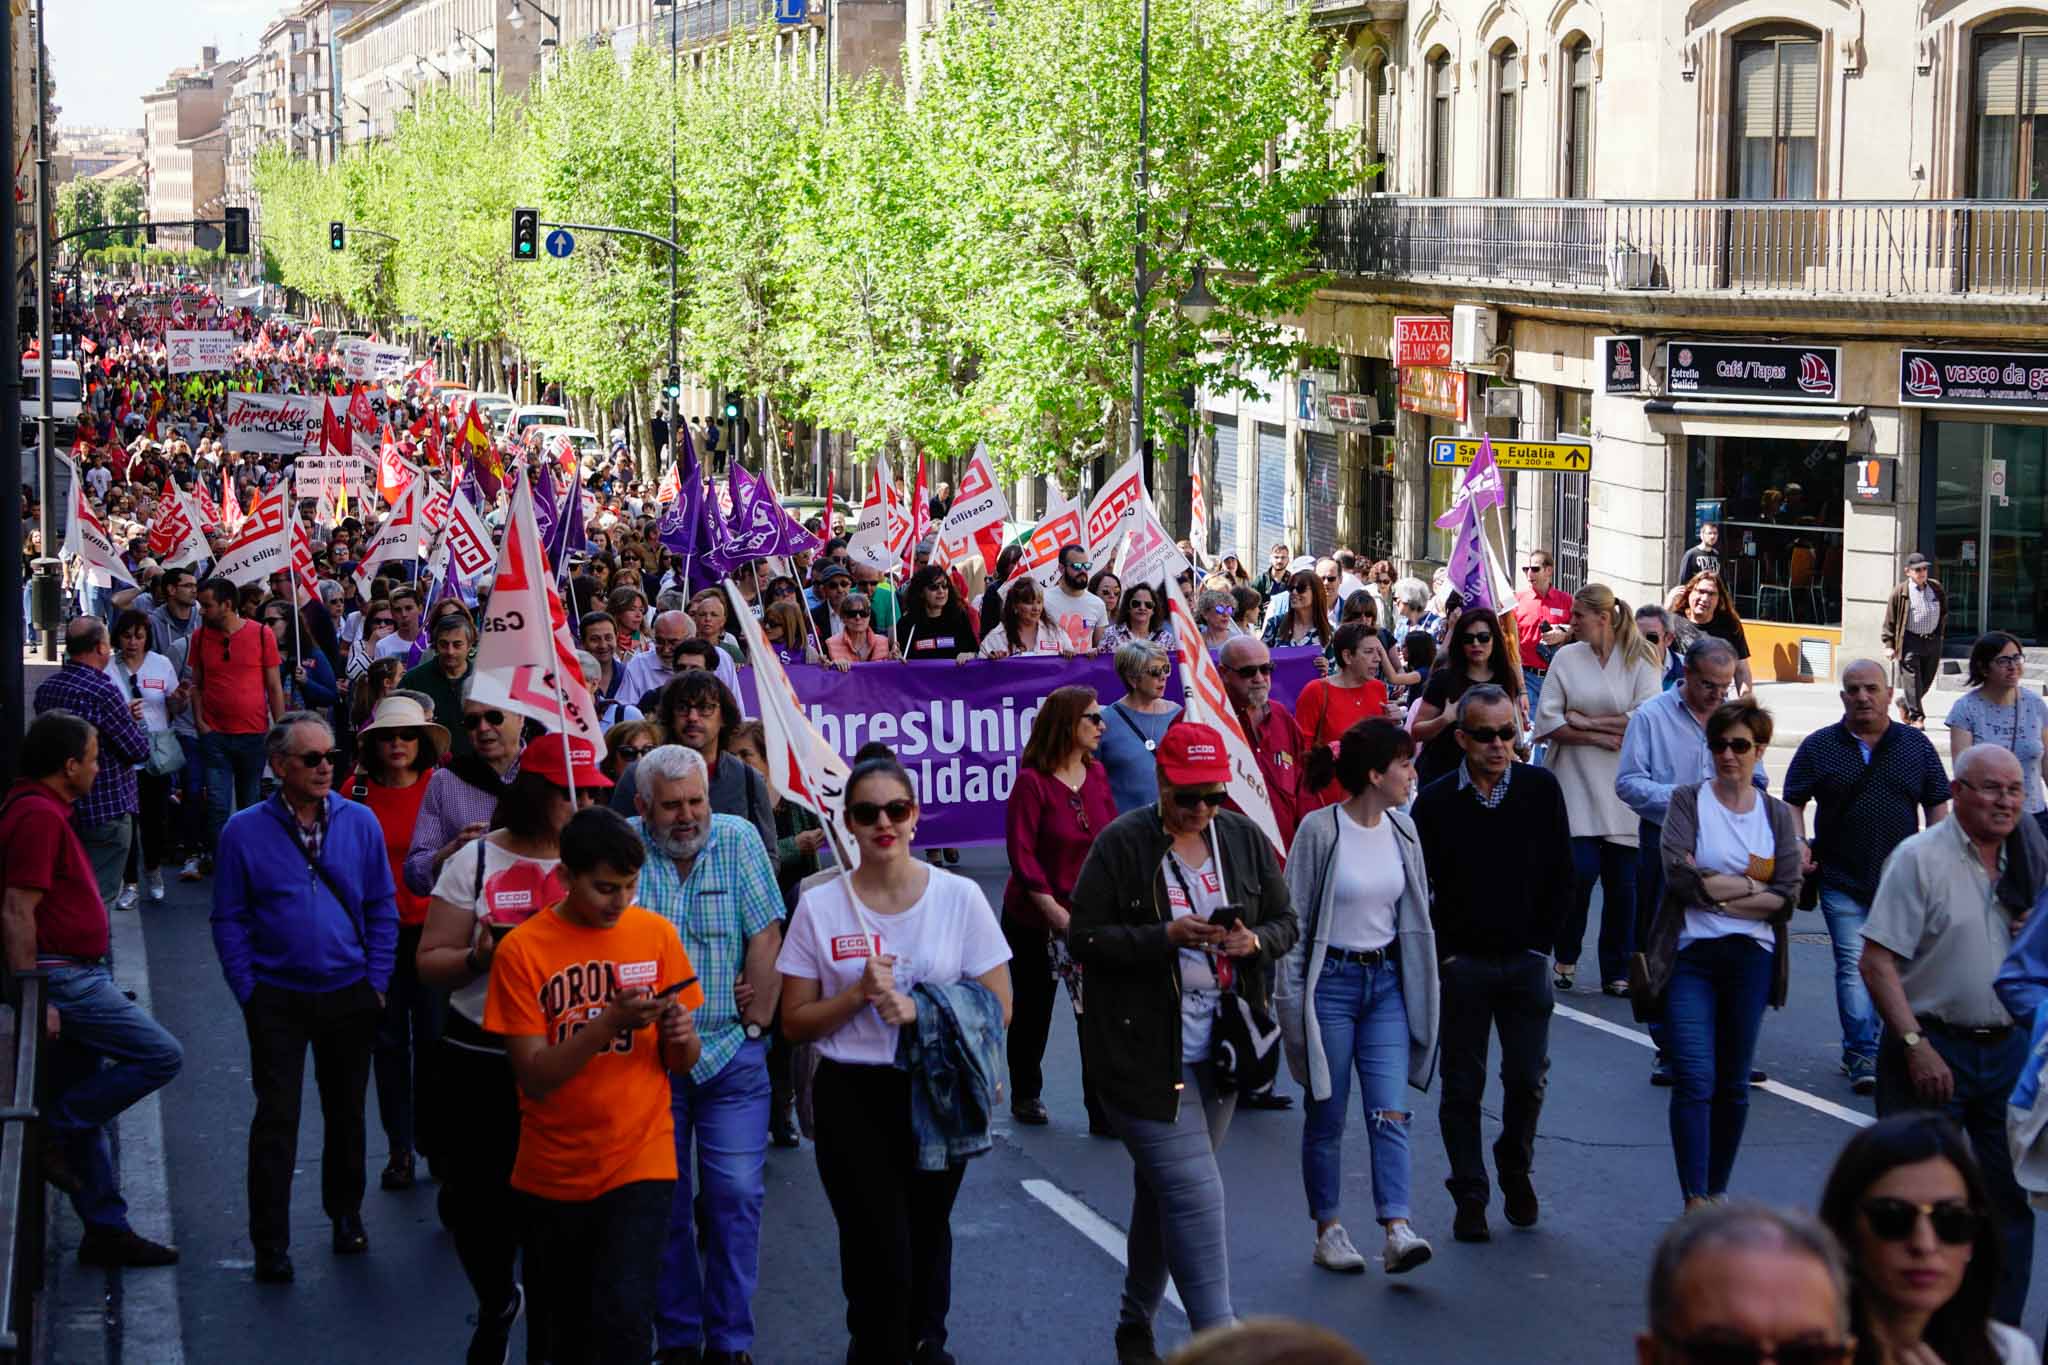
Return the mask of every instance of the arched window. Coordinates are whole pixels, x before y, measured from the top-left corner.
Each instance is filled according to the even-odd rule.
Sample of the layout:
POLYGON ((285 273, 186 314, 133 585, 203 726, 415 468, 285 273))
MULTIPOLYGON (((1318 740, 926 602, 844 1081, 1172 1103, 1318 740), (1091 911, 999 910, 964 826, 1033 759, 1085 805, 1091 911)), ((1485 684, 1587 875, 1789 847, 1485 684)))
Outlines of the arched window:
POLYGON ((2048 199, 2048 15, 2006 21, 1982 31, 1975 42, 1972 100, 1971 156, 1972 162, 1971 194, 1977 198, 2048 199))
POLYGON ((1818 196, 1819 41, 1809 29, 1773 28, 1748 32, 1734 42, 1734 82, 1730 156, 1732 197, 1748 200, 1812 200, 1818 196))
POLYGON ((1522 60, 1517 48, 1510 44, 1499 49, 1494 56, 1494 138, 1493 191, 1498 198, 1514 198, 1518 190, 1520 99, 1522 80, 1522 60))
POLYGON ((1581 36, 1566 47, 1564 57, 1567 80, 1565 120, 1564 194, 1571 199, 1587 199, 1592 193, 1592 143, 1594 114, 1593 51, 1590 39, 1581 36))
POLYGON ((1381 192, 1398 182, 1394 176, 1396 117, 1393 64, 1382 53, 1369 59, 1366 72, 1364 119, 1365 123, 1364 160, 1367 165, 1380 164, 1383 169, 1367 178, 1363 186, 1367 193, 1381 192))
POLYGON ((1430 197, 1443 198, 1451 194, 1450 155, 1453 126, 1452 109, 1453 88, 1451 58, 1447 51, 1440 49, 1428 59, 1428 79, 1425 94, 1429 111, 1429 138, 1427 172, 1427 189, 1430 197))

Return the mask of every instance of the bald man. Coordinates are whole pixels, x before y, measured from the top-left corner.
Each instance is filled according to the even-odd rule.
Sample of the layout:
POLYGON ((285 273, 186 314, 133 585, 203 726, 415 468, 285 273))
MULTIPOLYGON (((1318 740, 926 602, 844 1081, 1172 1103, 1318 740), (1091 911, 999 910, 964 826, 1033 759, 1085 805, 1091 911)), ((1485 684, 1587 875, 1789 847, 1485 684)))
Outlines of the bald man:
POLYGON ((2024 1305, 2033 1249, 2033 1213, 2013 1174, 2005 1122, 2007 1102, 2028 1059, 2030 1035, 2008 1012, 1993 985, 2015 937, 2042 893, 2048 845, 2036 823, 2022 818, 2025 794, 2020 764, 2008 750, 1988 744, 1968 748, 1955 764, 1953 817, 1902 841, 1886 860, 1863 934, 1861 974, 1884 1025, 1877 1066, 1876 1105, 1879 1116, 1923 1108, 1946 1114, 1968 1133, 1984 1170, 2003 1251, 1992 1315, 2017 1327, 2024 1305))
POLYGON ((1870 1094, 1876 1087, 1878 1020, 1859 971, 1865 922, 1886 856, 1906 838, 1944 818, 1950 793, 1940 756, 1921 731, 1890 721, 1890 685, 1885 669, 1874 661, 1859 658, 1840 669, 1843 718, 1839 723, 1814 732, 1798 746, 1788 770, 1784 799, 1803 817, 1807 802, 1818 803, 1805 875, 1819 882, 1819 903, 1834 946, 1838 1014, 1843 1035, 1841 1068, 1856 1094, 1870 1094))

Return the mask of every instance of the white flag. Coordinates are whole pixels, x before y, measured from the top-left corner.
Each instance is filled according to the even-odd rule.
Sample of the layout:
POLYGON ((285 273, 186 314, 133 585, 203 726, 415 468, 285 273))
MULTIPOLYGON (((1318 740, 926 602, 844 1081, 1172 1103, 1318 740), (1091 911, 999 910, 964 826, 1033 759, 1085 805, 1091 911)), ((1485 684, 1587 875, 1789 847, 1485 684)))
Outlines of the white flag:
POLYGON ((985 446, 978 443, 947 514, 937 531, 933 562, 941 564, 965 562, 974 546, 982 547, 985 568, 992 571, 1000 548, 1000 528, 1010 515, 1010 505, 996 477, 985 446))
POLYGON ((754 669, 771 784, 779 794, 818 815, 842 865, 851 870, 859 865, 859 851, 844 822, 849 765, 818 732, 804 712, 773 647, 767 641, 759 623, 733 583, 727 579, 725 586, 731 605, 730 618, 741 625, 747 655, 754 669))
POLYGON ((240 585, 263 582, 273 574, 288 569, 291 563, 291 543, 285 501, 290 494, 291 482, 283 479, 270 492, 258 495, 230 544, 224 548, 215 573, 240 585))
POLYGON ((1191 492, 1190 541, 1198 564, 1206 564, 1210 551, 1210 527, 1206 485, 1200 473, 1197 469, 1191 472, 1191 492))
POLYGON ((379 565, 393 559, 417 559, 426 545, 425 518, 421 502, 426 481, 416 478, 407 483, 391 513, 363 552, 354 575, 360 594, 367 600, 371 588, 373 571, 379 565))
POLYGON ((910 519, 902 505, 903 495, 895 488, 885 457, 878 452, 874 462, 875 480, 857 516, 847 548, 852 559, 886 575, 901 562, 910 531, 910 519))
POLYGON ((598 715, 576 658, 576 648, 539 539, 529 480, 521 480, 508 514, 493 588, 480 622, 481 639, 475 659, 469 700, 501 706, 565 734, 572 761, 603 759, 606 751, 598 715))
POLYGON ((116 580, 139 586, 123 562, 107 528, 93 512, 85 496, 83 482, 72 467, 72 505, 64 552, 75 559, 88 573, 88 582, 99 587, 108 587, 116 580))
POLYGON ((1180 719, 1211 726, 1222 736, 1232 772, 1226 790, 1234 805, 1258 825, 1283 859, 1287 853, 1273 812, 1265 778, 1222 683, 1220 670, 1202 643, 1200 628, 1175 578, 1169 577, 1165 583, 1171 619, 1180 644, 1179 655, 1185 705, 1180 719))
POLYGON ((1149 504, 1143 480, 1141 457, 1135 455, 1116 471, 1090 501, 1085 518, 1086 537, 1084 543, 1092 560, 1099 564, 1106 563, 1110 553, 1135 520, 1139 509, 1149 504))
POLYGON ((1140 513, 1120 539, 1114 571, 1120 582, 1127 585, 1154 584, 1166 579, 1175 579, 1191 567, 1168 535, 1149 501, 1140 505, 1140 513))
POLYGON ((452 560, 455 573, 465 584, 491 569, 495 562, 496 552, 487 523, 464 491, 458 485, 450 502, 448 526, 442 540, 452 560))

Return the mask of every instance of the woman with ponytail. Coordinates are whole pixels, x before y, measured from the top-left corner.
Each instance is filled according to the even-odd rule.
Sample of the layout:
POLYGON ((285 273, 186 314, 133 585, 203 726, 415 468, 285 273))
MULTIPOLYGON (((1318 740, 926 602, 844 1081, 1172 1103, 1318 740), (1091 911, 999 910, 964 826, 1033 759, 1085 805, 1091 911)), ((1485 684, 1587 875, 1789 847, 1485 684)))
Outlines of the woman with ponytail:
POLYGON ((1571 990, 1585 933, 1593 887, 1597 882, 1603 889, 1603 917, 1598 946, 1600 978, 1608 995, 1625 995, 1634 918, 1638 820, 1616 794, 1620 750, 1630 710, 1660 691, 1660 667, 1655 647, 1638 633, 1632 608, 1603 584, 1588 584, 1574 596, 1571 618, 1573 640, 1554 653, 1533 723, 1535 739, 1550 745, 1546 763, 1563 787, 1570 823, 1576 880, 1574 905, 1555 946, 1555 987, 1561 991, 1571 990))

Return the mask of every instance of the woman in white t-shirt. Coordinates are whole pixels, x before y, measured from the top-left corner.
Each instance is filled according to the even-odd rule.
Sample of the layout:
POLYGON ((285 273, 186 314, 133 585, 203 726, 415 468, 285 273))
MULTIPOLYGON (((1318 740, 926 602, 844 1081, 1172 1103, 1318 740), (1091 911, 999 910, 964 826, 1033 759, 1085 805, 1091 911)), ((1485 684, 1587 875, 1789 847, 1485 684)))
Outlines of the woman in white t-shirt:
POLYGON ((1679 1181, 1686 1208, 1725 1195, 1746 1120, 1750 1071, 1764 1006, 1783 1007, 1788 983, 1788 922, 1798 895, 1803 849, 1798 820, 1786 803, 1757 791, 1751 780, 1773 733, 1772 716, 1748 697, 1721 705, 1707 721, 1706 734, 1715 772, 1710 782, 1674 789, 1661 839, 1666 890, 1645 951, 1646 979, 1631 984, 1639 1019, 1663 1016, 1666 1054, 1673 1074, 1670 1122, 1679 1181))
MULTIPOLYGON (((172 732, 171 714, 186 705, 177 670, 167 657, 150 649, 151 631, 148 616, 130 608, 116 619, 113 638, 114 652, 105 671, 114 680, 149 733, 152 750, 170 741, 159 741, 155 736, 172 732)), ((177 772, 160 776, 149 772, 147 761, 137 768, 138 800, 137 839, 131 847, 124 888, 117 903, 120 909, 133 909, 141 894, 138 888, 146 881, 149 900, 161 902, 166 895, 160 866, 169 840, 169 799, 177 772)))
POLYGON ((959 1162, 939 1171, 918 1170, 910 1125, 910 1076, 895 1066, 899 1029, 917 1018, 912 988, 920 982, 977 980, 1000 1000, 1006 1027, 1011 1013, 1010 951, 994 913, 976 882, 911 858, 918 811, 915 791, 902 767, 886 754, 856 763, 848 782, 847 819, 860 853, 859 868, 802 894, 776 965, 783 976, 782 1029, 791 1043, 814 1042, 820 1059, 812 1086, 818 1168, 839 1227, 842 1284, 846 1288, 853 1360, 941 1359, 949 1301, 952 1207, 966 1168, 959 1162))
POLYGON ((1301 1164, 1310 1215, 1317 1227, 1313 1263, 1336 1272, 1362 1272, 1367 1264, 1340 1221, 1343 1141, 1354 1073, 1367 1123, 1375 1214, 1385 1232, 1384 1270, 1399 1275, 1430 1260, 1433 1248, 1411 1226, 1408 1085, 1426 1088, 1433 1078, 1437 1049, 1439 986, 1427 882, 1419 836, 1403 809, 1414 785, 1414 740, 1393 720, 1373 716, 1351 725, 1335 748, 1320 746, 1309 755, 1305 780, 1318 791, 1335 779, 1349 796, 1303 819, 1285 865, 1289 895, 1305 928, 1277 973, 1276 1004, 1290 1070, 1307 1094, 1301 1164))

